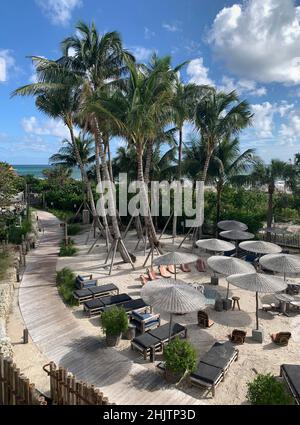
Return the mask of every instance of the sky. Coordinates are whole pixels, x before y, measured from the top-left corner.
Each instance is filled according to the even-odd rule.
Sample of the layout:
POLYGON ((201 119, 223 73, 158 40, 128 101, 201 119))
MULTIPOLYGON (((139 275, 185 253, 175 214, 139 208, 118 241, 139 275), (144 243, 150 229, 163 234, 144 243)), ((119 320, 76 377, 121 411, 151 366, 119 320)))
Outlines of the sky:
MULTIPOLYGON (((14 164, 47 164, 49 156, 58 150, 62 140, 69 135, 62 122, 52 120, 35 109, 34 98, 11 97, 12 90, 35 81, 34 69, 28 56, 37 55, 55 59, 60 58, 60 41, 76 32, 76 22, 83 20, 88 23, 94 21, 100 33, 115 30, 120 32, 125 47, 135 54, 138 61, 147 61, 153 52, 162 55, 170 54, 174 65, 189 61, 181 73, 183 80, 203 84, 210 84, 223 91, 237 90, 241 99, 247 99, 254 113, 252 126, 240 133, 241 149, 253 148, 267 163, 273 158, 292 161, 294 154, 300 151, 300 0, 250 0, 246 1, 216 0, 112 0, 6 0, 0 3, 0 160, 14 164)), ((120 141, 116 140, 112 143, 114 152, 120 141)), ((186 139, 191 129, 187 125, 185 131, 186 139)))

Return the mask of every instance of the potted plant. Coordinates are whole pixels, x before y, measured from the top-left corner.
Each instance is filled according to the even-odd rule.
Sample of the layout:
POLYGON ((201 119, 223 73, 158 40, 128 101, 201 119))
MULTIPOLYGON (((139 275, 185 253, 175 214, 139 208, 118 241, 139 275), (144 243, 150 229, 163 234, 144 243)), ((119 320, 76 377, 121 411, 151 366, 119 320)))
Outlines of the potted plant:
POLYGON ((294 404, 293 399, 288 392, 283 382, 279 381, 276 377, 270 374, 258 374, 255 379, 251 382, 247 384, 248 389, 247 394, 247 400, 253 405, 289 405, 294 404))
POLYGON ((126 312, 123 308, 113 307, 103 313, 101 317, 101 323, 102 327, 106 334, 106 344, 110 347, 118 345, 121 337, 122 332, 126 332, 128 328, 128 318, 126 312))
POLYGON ((173 383, 178 383, 189 373, 193 372, 196 367, 196 359, 197 357, 195 348, 187 341, 177 337, 169 343, 164 349, 165 371, 165 377, 168 382, 173 383))

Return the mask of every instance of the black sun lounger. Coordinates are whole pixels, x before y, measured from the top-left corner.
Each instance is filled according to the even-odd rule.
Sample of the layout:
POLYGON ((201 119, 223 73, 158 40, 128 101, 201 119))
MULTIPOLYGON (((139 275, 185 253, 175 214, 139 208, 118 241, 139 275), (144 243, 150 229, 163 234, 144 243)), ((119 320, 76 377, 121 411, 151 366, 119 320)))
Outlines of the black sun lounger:
POLYGON ((220 382, 224 380, 225 375, 229 368, 232 363, 238 359, 238 350, 229 342, 222 343, 216 342, 211 348, 200 360, 198 364, 197 370, 190 375, 191 384, 206 388, 211 391, 213 396, 215 395, 215 389, 220 382))
POLYGON ((300 365, 282 364, 280 368, 280 376, 282 376, 286 383, 293 396, 294 397, 297 404, 300 405, 300 365))
POLYGON ((87 301, 83 303, 84 307, 84 311, 88 314, 89 317, 93 315, 100 314, 106 306, 115 305, 117 305, 126 301, 130 301, 131 297, 127 294, 123 293, 123 294, 114 295, 110 296, 105 296, 101 298, 98 298, 87 301))
MULTIPOLYGON (((159 326, 159 327, 144 334, 134 338, 131 343, 131 348, 140 352, 143 354, 145 361, 149 356, 151 361, 155 361, 155 352, 162 351, 165 344, 169 342, 169 323, 159 326)), ((171 331, 171 340, 177 336, 186 337, 187 330, 186 327, 181 325, 177 323, 173 323, 171 331)))
POLYGON ((119 294, 119 288, 115 285, 112 283, 103 285, 91 287, 78 290, 73 291, 73 297, 79 301, 79 303, 97 298, 99 298, 108 295, 114 295, 119 294))
MULTIPOLYGON (((137 310, 142 308, 149 307, 150 310, 150 306, 149 305, 145 303, 143 299, 139 298, 140 299, 132 299, 128 301, 122 302, 117 304, 117 305, 115 306, 124 308, 127 314, 130 314, 133 310, 137 310)), ((102 311, 102 312, 112 308, 113 306, 114 305, 110 305, 108 306, 103 308, 102 311)))

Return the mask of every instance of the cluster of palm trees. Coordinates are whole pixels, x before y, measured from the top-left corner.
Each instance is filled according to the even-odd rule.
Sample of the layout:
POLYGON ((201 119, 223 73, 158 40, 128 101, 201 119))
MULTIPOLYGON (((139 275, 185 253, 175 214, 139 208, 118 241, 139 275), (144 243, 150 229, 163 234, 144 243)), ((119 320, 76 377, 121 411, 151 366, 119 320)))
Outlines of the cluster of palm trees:
MULTIPOLYGON (((159 57, 154 54, 148 64, 137 63, 133 55, 123 47, 120 35, 116 32, 110 32, 100 35, 95 26, 79 22, 76 28, 76 35, 67 38, 61 42, 62 55, 57 61, 39 57, 32 57, 38 81, 17 89, 13 95, 34 96, 37 108, 50 117, 62 119, 70 134, 69 140, 65 140, 59 153, 50 158, 53 163, 79 167, 94 218, 105 232, 110 241, 121 238, 118 220, 118 211, 112 206, 108 217, 105 213, 101 195, 100 200, 101 213, 99 217, 92 189, 93 175, 100 188, 102 180, 113 181, 117 171, 128 172, 131 178, 137 178, 141 183, 141 199, 149 211, 148 185, 151 179, 161 177, 170 179, 188 177, 204 181, 211 181, 216 185, 218 196, 218 218, 220 214, 221 196, 224 186, 233 176, 242 175, 256 162, 252 148, 240 153, 238 137, 239 132, 251 124, 252 114, 249 104, 245 101, 240 101, 236 92, 227 93, 217 92, 213 87, 186 84, 181 80, 180 71, 187 63, 173 67, 169 56, 159 57), (111 157, 111 139, 117 136, 126 141, 127 148, 119 148, 115 158, 111 157), (183 141, 183 127, 188 121, 194 126, 197 136, 193 140, 183 141), (169 145, 169 150, 162 155, 161 150, 162 145, 169 145), (94 174, 88 171, 92 163, 94 167, 94 174)), ((159 248, 159 242, 151 214, 143 216, 150 244, 159 248)), ((123 244, 118 247, 125 262, 129 260, 129 254, 123 244)), ((108 197, 113 200, 113 189, 108 188, 108 197)))

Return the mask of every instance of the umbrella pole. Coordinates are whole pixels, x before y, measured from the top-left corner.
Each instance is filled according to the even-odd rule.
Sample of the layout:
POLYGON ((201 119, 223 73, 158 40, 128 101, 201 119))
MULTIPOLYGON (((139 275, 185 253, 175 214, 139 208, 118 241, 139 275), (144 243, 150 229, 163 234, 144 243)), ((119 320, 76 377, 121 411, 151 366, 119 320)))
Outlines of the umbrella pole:
POLYGON ((174 272, 175 277, 175 281, 177 278, 176 265, 174 265, 174 269, 175 273, 174 272))
POLYGON ((172 322, 172 318, 173 314, 171 312, 170 316, 169 331, 169 343, 171 339, 172 322))
POLYGON ((229 295, 229 282, 227 282, 227 290, 226 299, 228 299, 229 295))
POLYGON ((256 292, 256 329, 259 330, 258 317, 258 292, 256 292))

